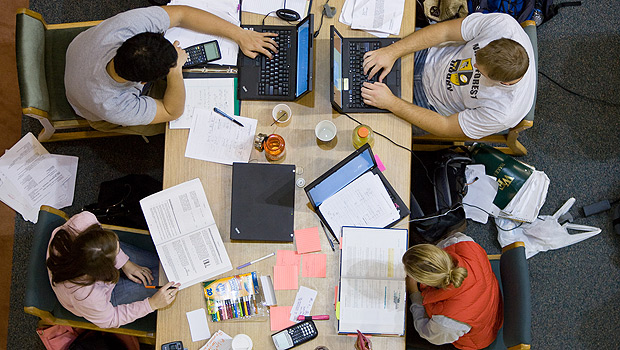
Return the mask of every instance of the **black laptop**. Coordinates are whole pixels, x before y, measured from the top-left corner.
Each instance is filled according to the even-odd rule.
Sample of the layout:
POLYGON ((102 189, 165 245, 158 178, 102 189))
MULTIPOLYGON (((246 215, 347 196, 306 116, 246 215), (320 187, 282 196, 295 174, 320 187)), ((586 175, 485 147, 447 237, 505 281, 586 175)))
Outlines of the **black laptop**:
POLYGON ((238 62, 238 100, 272 100, 293 101, 312 90, 313 62, 313 15, 308 15, 295 26, 263 25, 243 26, 243 28, 260 32, 271 32, 279 34, 274 38, 279 44, 278 53, 274 53, 272 60, 261 54, 254 59, 249 58, 239 51, 238 62))
MULTIPOLYGON (((331 47, 330 55, 331 61, 331 104, 340 113, 368 113, 389 112, 389 111, 364 104, 361 97, 361 88, 364 81, 377 82, 379 74, 377 74, 369 81, 363 71, 363 59, 364 53, 384 47, 396 42, 398 38, 344 38, 332 24, 330 37, 331 47)), ((401 62, 398 58, 390 72, 383 80, 395 96, 401 97, 401 62)))

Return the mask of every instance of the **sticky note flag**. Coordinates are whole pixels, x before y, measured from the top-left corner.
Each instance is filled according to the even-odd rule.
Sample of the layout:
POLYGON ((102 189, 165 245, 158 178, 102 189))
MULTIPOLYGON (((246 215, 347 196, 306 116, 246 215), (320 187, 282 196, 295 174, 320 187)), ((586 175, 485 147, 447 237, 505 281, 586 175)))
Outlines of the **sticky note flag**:
POLYGON ((270 309, 270 317, 271 331, 279 331, 288 327, 296 323, 289 320, 289 319, 292 306, 271 306, 270 309))
POLYGON ((377 164, 377 167, 382 173, 386 168, 380 159, 378 155, 375 154, 374 156, 377 164))
POLYGON ((189 324, 191 337, 193 342, 201 340, 208 339, 211 335, 208 325, 205 311, 204 307, 196 310, 188 312, 186 314, 189 324))
POLYGON ((296 230, 294 233, 297 250, 298 254, 304 254, 306 253, 320 251, 321 247, 319 234, 318 227, 306 228, 308 229, 296 230))
POLYGON ((297 252, 290 250, 279 250, 277 251, 276 260, 276 265, 279 266, 300 266, 300 256, 297 252))
POLYGON ((280 266, 276 265, 274 268, 274 290, 294 290, 298 289, 298 284, 299 266, 280 266))
POLYGON ((326 278, 326 254, 305 254, 302 259, 302 277, 326 278))

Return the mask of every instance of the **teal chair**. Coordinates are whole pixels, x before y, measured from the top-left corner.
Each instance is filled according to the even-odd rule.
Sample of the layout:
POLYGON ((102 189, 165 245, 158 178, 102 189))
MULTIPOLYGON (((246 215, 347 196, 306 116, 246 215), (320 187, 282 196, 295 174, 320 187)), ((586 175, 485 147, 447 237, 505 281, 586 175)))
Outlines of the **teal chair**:
POLYGON ((64 81, 65 57, 67 48, 73 38, 83 31, 102 21, 79 22, 56 24, 47 24, 39 13, 23 8, 17 10, 16 21, 16 55, 19 87, 21 98, 22 114, 37 119, 43 127, 38 137, 40 142, 71 140, 98 137, 120 136, 125 134, 103 132, 92 129, 88 121, 77 115, 66 99, 64 81))
MULTIPOLYGON (((498 149, 507 154, 518 156, 522 156, 527 154, 527 150, 523 144, 518 141, 518 137, 521 132, 532 127, 534 122, 534 118, 536 101, 536 92, 535 94, 533 104, 525 117, 514 127, 503 132, 475 140, 465 137, 445 137, 428 134, 413 137, 412 146, 414 151, 430 151, 455 146, 470 144, 476 142, 482 142, 494 145, 498 149)), ((529 38, 532 44, 535 57, 536 69, 538 73, 538 58, 537 35, 535 21, 529 20, 521 24, 529 38)))
MULTIPOLYGON (((46 253, 52 231, 66 222, 69 217, 63 212, 48 206, 42 206, 39 212, 38 220, 35 226, 31 252, 27 269, 26 292, 24 300, 24 311, 40 318, 39 326, 64 325, 78 328, 103 331, 134 336, 138 337, 139 341, 148 344, 155 344, 156 312, 152 313, 120 328, 101 329, 83 318, 75 316, 61 305, 51 287, 46 266, 46 253)), ((155 252, 155 248, 148 231, 108 225, 101 225, 106 229, 112 230, 119 236, 119 240, 143 249, 155 252)))
MULTIPOLYGON (((488 255, 491 267, 499 282, 504 304, 504 323, 493 343, 483 350, 530 350, 531 338, 531 301, 529 271, 528 265, 525 255, 525 247, 523 242, 516 242, 503 248, 501 255, 488 255)), ((456 349, 451 344, 439 346, 435 346, 429 343, 422 345, 407 344, 407 350, 438 349, 456 349)), ((415 332, 412 326, 409 331, 415 332)))

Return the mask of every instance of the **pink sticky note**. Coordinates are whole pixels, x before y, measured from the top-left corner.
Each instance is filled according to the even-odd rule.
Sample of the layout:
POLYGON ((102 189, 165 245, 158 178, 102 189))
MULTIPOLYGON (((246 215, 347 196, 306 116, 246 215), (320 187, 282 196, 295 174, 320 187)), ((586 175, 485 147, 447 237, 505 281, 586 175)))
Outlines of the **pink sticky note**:
POLYGON ((277 258, 276 265, 277 266, 299 266, 300 264, 300 257, 301 257, 296 251, 288 250, 278 250, 277 253, 276 260, 277 258))
POLYGON ((297 250, 298 254, 304 254, 306 253, 320 251, 321 247, 319 234, 318 227, 312 227, 306 229, 296 230, 294 233, 297 250))
POLYGON ((274 268, 274 290, 294 290, 298 289, 299 266, 279 266, 277 264, 274 268))
POLYGON ((289 320, 292 306, 271 306, 270 309, 270 317, 271 331, 279 331, 292 325, 296 323, 289 320))
POLYGON ((302 277, 307 277, 326 278, 326 254, 305 254, 302 259, 302 277))
POLYGON ((377 165, 378 168, 382 173, 386 168, 380 159, 378 155, 374 155, 377 165))

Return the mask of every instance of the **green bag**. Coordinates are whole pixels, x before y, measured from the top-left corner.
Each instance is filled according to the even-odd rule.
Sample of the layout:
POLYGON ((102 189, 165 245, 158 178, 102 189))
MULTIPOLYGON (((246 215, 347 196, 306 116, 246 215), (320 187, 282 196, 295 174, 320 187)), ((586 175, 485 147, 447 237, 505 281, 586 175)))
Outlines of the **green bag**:
POLYGON ((472 157, 475 163, 485 165, 485 171, 487 175, 497 177, 498 186, 498 192, 493 202, 499 209, 504 209, 517 193, 526 181, 532 174, 534 169, 516 160, 512 157, 490 146, 478 143, 474 145, 471 150, 472 157))

